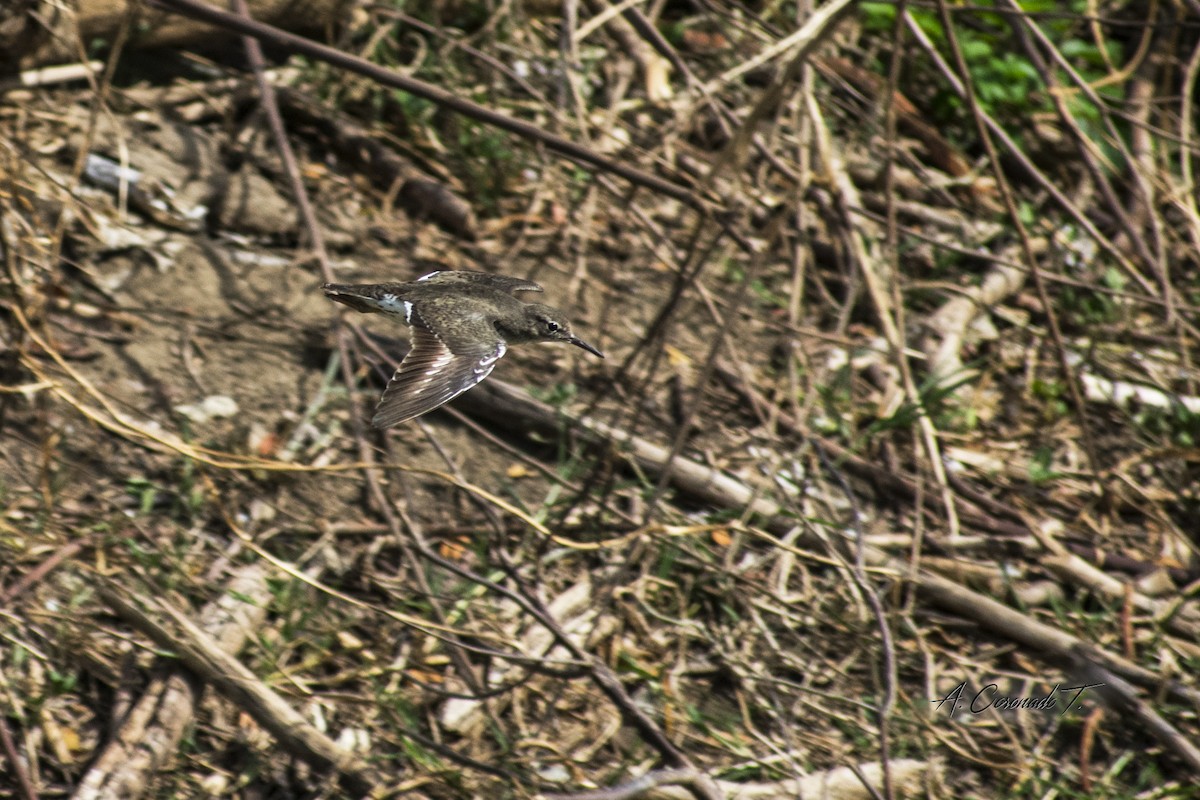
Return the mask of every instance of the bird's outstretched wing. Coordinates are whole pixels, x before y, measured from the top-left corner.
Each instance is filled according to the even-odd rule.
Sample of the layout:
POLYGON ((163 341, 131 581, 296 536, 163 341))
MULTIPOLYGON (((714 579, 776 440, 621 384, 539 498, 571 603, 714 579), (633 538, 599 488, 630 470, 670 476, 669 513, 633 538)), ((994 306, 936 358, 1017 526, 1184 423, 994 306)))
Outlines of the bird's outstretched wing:
POLYGON ((506 351, 506 344, 489 325, 471 344, 454 351, 434 333, 415 309, 409 317, 412 333, 412 346, 386 387, 372 421, 373 426, 382 429, 389 428, 433 410, 474 386, 486 378, 506 351))
POLYGON ((532 281, 514 277, 477 271, 455 270, 432 272, 417 279, 417 282, 436 284, 474 285, 509 293, 522 291, 543 292, 543 287, 532 281))

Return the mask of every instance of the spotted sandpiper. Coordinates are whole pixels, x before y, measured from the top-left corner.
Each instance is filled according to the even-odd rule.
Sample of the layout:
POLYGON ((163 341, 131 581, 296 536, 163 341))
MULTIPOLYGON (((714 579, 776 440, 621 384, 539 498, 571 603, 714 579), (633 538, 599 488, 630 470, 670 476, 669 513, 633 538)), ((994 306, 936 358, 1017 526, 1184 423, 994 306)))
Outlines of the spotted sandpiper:
POLYGON ((436 271, 406 283, 360 284, 323 284, 325 295, 360 312, 384 314, 403 319, 411 328, 412 346, 384 391, 371 424, 380 429, 391 427, 433 410, 487 378, 510 344, 544 341, 565 341, 603 358, 602 352, 575 336, 561 311, 543 304, 526 304, 513 297, 514 292, 542 292, 542 287, 533 281, 475 271, 436 271))

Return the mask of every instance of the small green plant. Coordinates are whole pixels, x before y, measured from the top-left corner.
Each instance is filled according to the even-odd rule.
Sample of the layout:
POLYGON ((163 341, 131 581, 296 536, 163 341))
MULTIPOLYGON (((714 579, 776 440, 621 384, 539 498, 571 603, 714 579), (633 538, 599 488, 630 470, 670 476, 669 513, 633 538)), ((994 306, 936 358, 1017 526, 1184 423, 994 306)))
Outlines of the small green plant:
POLYGON ((185 460, 178 463, 174 474, 165 480, 154 480, 145 476, 131 476, 125 480, 125 493, 136 501, 138 515, 143 516, 156 512, 165 512, 168 516, 180 520, 191 520, 201 511, 206 499, 202 483, 198 480, 194 462, 185 460))
POLYGON ((1124 291, 1128 282, 1125 276, 1115 267, 1109 267, 1093 278, 1104 289, 1110 291, 1100 291, 1068 285, 1062 287, 1059 294, 1061 301, 1059 310, 1069 322, 1082 327, 1114 323, 1120 321, 1123 306, 1112 293, 1124 291))
POLYGON ((153 509, 157 501, 159 493, 158 486, 145 477, 137 476, 126 479, 126 493, 137 500, 139 514, 144 515, 149 514, 153 509))
POLYGON ((764 281, 757 278, 751 281, 750 288, 762 306, 769 308, 787 309, 789 305, 789 300, 786 294, 782 294, 771 287, 764 281))
POLYGON ((669 580, 672 576, 675 570, 675 566, 680 554, 680 547, 673 542, 663 546, 659 553, 659 558, 655 568, 655 576, 662 580, 669 580))
POLYGON ((1059 479, 1063 474, 1053 468, 1054 449, 1047 446, 1041 446, 1036 449, 1031 458, 1028 471, 1031 482, 1038 484, 1043 484, 1059 479))
MULTIPOLYGON (((967 10, 954 11, 954 34, 969 73, 976 98, 983 109, 993 116, 1023 118, 1053 109, 1052 103, 1037 69, 1024 53, 1010 14, 991 11, 996 5, 989 0, 984 0, 967 10)), ((1096 83, 1109 72, 1108 64, 1123 62, 1123 46, 1113 38, 1098 46, 1084 23, 1089 14, 1086 0, 1072 0, 1066 4, 1052 0, 1021 0, 1021 11, 1033 18, 1016 24, 1037 24, 1084 81, 1096 83)), ((897 6, 889 3, 870 2, 860 5, 866 30, 889 36, 895 27, 897 6)), ((910 6, 910 13, 921 29, 945 56, 949 53, 949 40, 938 13, 910 6)), ((959 120, 965 110, 963 101, 947 86, 937 91, 930 104, 944 121, 959 120)), ((1070 112, 1098 142, 1104 141, 1097 126, 1094 130, 1085 123, 1097 123, 1100 111, 1091 102, 1083 101, 1071 107, 1070 112)), ((1066 87, 1074 82, 1064 71, 1056 70, 1055 80, 1066 87)), ((945 86, 944 82, 930 79, 925 85, 945 86)), ((907 80, 911 86, 918 80, 907 80)))
POLYGON ((542 402, 557 408, 565 407, 573 401, 579 392, 577 388, 573 383, 567 382, 565 383, 557 383, 547 386, 536 386, 530 387, 531 395, 542 402))
POLYGON ((1034 398, 1046 401, 1041 414, 1044 420, 1051 421, 1065 417, 1069 411, 1069 406, 1066 399, 1067 393, 1067 388, 1065 384, 1058 380, 1049 381, 1035 378, 1030 388, 1034 398))
POLYGON ((461 119, 456 122, 458 147, 457 158, 461 167, 458 171, 469 188, 468 195, 494 213, 501 198, 510 192, 510 186, 516 182, 520 171, 525 165, 525 161, 514 148, 508 134, 470 120, 461 119))
MULTIPOLYGON (((393 90, 391 94, 392 110, 392 116, 400 121, 408 132, 418 139, 432 126, 437 112, 437 106, 430 100, 399 90, 393 90)), ((378 110, 381 114, 386 112, 382 105, 378 110)))
POLYGON ((823 433, 834 435, 850 441, 856 433, 851 423, 852 418, 853 400, 850 383, 851 375, 850 366, 846 365, 830 373, 826 383, 817 387, 820 397, 823 414, 814 421, 823 433))
POLYGON ((1135 422, 1148 434, 1156 439, 1167 438, 1175 446, 1189 448, 1194 447, 1200 439, 1200 415, 1181 403, 1174 403, 1167 408, 1146 407, 1134 415, 1135 422))
POLYGON ((974 369, 965 368, 960 374, 950 379, 928 378, 918 389, 919 403, 906 402, 901 404, 891 416, 874 421, 867 428, 866 432, 868 436, 895 430, 906 430, 915 425, 920 416, 922 409, 932 418, 937 419, 940 427, 949 427, 945 424, 958 408, 949 402, 959 387, 974 380, 977 374, 974 369))
POLYGON ((69 694, 74 691, 78 682, 78 675, 74 673, 64 672, 51 668, 47 674, 51 690, 54 695, 64 695, 69 694))

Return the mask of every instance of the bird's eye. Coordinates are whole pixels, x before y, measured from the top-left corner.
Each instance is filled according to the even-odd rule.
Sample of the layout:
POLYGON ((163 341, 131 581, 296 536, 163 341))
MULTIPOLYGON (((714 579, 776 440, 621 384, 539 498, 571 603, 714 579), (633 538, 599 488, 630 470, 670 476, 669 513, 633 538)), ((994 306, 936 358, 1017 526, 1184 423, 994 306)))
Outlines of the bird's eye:
POLYGON ((557 322, 550 320, 546 320, 546 328, 548 332, 553 333, 558 332, 561 326, 557 322))

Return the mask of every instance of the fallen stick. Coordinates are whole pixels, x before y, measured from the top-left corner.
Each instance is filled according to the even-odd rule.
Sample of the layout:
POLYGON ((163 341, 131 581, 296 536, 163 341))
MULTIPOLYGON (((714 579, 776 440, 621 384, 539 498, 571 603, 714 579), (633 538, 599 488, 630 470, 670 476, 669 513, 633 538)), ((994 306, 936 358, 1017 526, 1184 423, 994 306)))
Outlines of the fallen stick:
MULTIPOLYGON (((184 613, 160 600, 137 594, 109 582, 101 582, 97 589, 100 596, 114 611, 161 647, 174 652, 189 671, 247 713, 278 740, 283 748, 317 767, 335 771, 343 787, 355 796, 369 795, 383 784, 382 778, 352 753, 344 749, 320 732, 279 695, 266 686, 220 642, 203 630, 184 613)), ((76 799, 131 796, 107 791, 102 793, 76 794, 76 799)), ((136 739, 128 743, 132 747, 143 747, 143 741, 136 739)), ((266 609, 269 598, 264 598, 255 608, 266 609)), ((242 635, 248 635, 253 630, 248 627, 242 635)), ((175 752, 173 743, 168 752, 175 752)), ((190 702, 194 705, 195 691, 190 702)))
MULTIPOLYGON (((669 449, 595 419, 567 415, 494 378, 455 400, 458 408, 504 425, 507 429, 523 426, 550 434, 557 432, 565 419, 571 428, 596 443, 602 443, 656 478, 667 472, 668 480, 677 490, 721 508, 749 510, 761 519, 761 528, 774 536, 784 536, 793 532, 797 521, 783 513, 784 509, 764 497, 742 481, 680 456, 668 462, 669 449)), ((866 565, 890 571, 901 579, 913 582, 919 589, 918 596, 972 620, 988 630, 1035 649, 1068 665, 1082 659, 1097 664, 1146 690, 1164 691, 1200 710, 1200 692, 1121 657, 925 569, 912 570, 907 563, 869 545, 863 545, 866 565)), ((827 543, 806 529, 794 537, 794 545, 822 550, 827 543)), ((845 542, 842 550, 847 550, 851 543, 845 542)))

